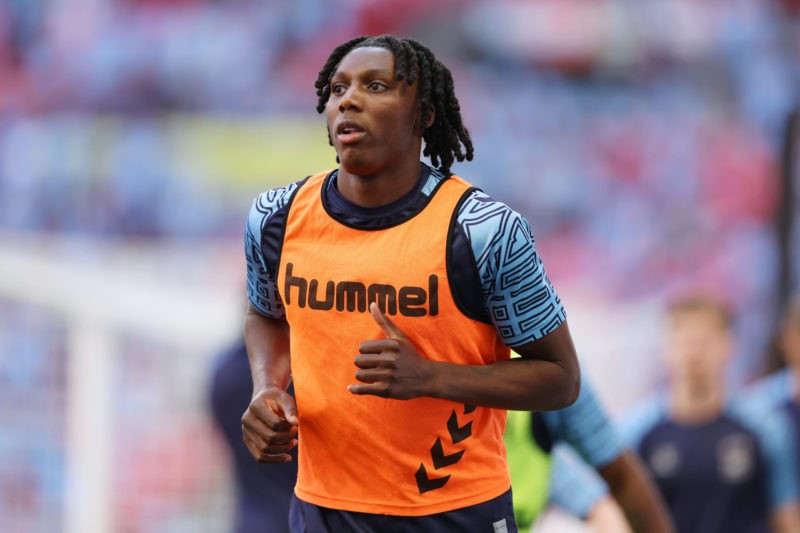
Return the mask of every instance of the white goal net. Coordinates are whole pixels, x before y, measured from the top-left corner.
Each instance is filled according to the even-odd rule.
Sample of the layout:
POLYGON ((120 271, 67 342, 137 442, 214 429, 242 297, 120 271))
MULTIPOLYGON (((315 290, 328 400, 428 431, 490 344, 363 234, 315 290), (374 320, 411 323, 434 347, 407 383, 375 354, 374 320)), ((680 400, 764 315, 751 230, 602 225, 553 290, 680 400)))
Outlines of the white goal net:
POLYGON ((225 531, 230 514, 230 471, 227 454, 208 416, 207 387, 215 355, 240 333, 244 296, 235 280, 244 278, 241 248, 238 243, 126 244, 0 234, 0 427, 0 530, 6 532, 63 531, 67 533, 106 532, 225 531))

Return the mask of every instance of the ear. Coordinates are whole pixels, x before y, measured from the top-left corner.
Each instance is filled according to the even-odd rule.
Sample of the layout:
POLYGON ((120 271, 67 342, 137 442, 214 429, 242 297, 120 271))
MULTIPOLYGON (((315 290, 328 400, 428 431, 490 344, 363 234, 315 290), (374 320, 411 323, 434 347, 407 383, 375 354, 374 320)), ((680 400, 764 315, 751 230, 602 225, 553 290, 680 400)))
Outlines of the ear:
POLYGON ((435 121, 435 109, 433 105, 429 105, 428 110, 427 117, 424 117, 425 121, 423 124, 423 117, 424 113, 421 107, 417 107, 417 117, 415 123, 415 129, 418 129, 421 133, 433 125, 435 121))
POLYGON ((436 115, 435 109, 433 105, 429 105, 428 108, 427 120, 425 122, 423 129, 427 129, 433 125, 435 121, 436 115))

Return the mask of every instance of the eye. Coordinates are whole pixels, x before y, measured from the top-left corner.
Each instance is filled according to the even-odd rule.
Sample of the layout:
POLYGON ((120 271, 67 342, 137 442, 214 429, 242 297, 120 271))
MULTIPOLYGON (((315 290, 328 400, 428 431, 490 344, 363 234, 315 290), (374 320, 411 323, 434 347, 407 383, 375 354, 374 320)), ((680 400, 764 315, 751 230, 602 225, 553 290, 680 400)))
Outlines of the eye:
POLYGON ((331 94, 338 96, 340 96, 345 92, 346 88, 343 84, 339 83, 337 83, 331 86, 331 94))
POLYGON ((375 92, 380 91, 386 88, 386 85, 382 83, 377 81, 370 82, 367 86, 369 90, 375 92))

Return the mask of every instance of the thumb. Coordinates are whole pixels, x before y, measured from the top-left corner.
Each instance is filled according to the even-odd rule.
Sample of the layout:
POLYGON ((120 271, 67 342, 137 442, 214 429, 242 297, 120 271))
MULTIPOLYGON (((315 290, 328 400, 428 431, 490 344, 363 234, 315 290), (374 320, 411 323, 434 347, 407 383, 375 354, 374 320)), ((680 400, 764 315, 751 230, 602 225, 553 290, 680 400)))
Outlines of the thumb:
POLYGON ((283 416, 290 424, 294 425, 298 425, 298 420, 297 409, 296 404, 294 399, 291 395, 287 394, 281 398, 280 406, 283 412, 283 416))
POLYGON ((403 333, 380 309, 377 302, 372 301, 369 308, 375 321, 381 328, 384 334, 389 338, 400 339, 406 337, 403 333))

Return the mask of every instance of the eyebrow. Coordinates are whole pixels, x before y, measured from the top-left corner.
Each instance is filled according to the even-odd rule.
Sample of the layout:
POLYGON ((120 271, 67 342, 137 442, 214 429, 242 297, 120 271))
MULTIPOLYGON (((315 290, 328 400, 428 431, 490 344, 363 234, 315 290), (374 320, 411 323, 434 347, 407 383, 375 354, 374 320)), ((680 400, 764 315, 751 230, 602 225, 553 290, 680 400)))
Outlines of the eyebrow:
MULTIPOLYGON (((386 76, 392 79, 394 73, 382 68, 373 68, 360 73, 358 77, 367 78, 373 77, 379 75, 386 76)), ((332 74, 331 79, 337 78, 335 77, 339 76, 346 76, 338 69, 332 74)))

